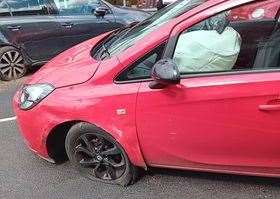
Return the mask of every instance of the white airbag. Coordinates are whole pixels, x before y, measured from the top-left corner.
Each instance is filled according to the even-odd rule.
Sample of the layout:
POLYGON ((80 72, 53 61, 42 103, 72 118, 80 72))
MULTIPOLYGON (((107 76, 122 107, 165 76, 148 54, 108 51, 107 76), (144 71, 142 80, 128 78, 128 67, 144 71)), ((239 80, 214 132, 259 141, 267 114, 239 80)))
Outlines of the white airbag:
POLYGON ((174 56, 174 59, 178 65, 181 73, 203 72, 216 71, 224 71, 231 70, 235 64, 237 60, 240 51, 241 43, 241 38, 238 32, 231 27, 227 27, 221 35, 216 30, 201 30, 183 33, 180 37, 178 41, 174 56))

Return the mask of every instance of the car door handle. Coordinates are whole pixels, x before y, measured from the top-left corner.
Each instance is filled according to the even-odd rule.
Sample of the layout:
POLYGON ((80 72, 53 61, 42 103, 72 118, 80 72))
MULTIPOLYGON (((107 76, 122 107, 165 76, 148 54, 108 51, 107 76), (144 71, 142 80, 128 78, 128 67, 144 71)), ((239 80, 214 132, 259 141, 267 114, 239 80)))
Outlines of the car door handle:
POLYGON ((71 23, 62 23, 61 25, 66 28, 72 28, 74 24, 70 22, 71 23))
POLYGON ((259 110, 264 111, 280 111, 280 104, 276 104, 272 105, 259 105, 259 110))
POLYGON ((7 28, 13 31, 19 31, 21 28, 21 26, 16 25, 14 26, 8 26, 7 28))

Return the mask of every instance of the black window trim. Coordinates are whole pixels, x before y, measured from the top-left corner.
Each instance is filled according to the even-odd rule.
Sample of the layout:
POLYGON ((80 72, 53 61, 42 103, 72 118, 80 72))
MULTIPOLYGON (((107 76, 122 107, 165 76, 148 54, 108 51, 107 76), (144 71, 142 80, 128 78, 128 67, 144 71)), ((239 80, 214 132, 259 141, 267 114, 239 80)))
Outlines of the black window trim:
POLYGON ((106 12, 109 12, 105 14, 110 14, 115 15, 113 11, 112 7, 109 3, 102 0, 100 0, 101 4, 102 5, 106 6, 108 9, 109 10, 106 12))
MULTIPOLYGON (((239 75, 246 75, 255 74, 274 73, 280 73, 280 69, 266 69, 264 70, 254 70, 248 71, 250 70, 238 71, 220 72, 206 73, 202 74, 202 73, 193 74, 189 74, 181 75, 181 80, 193 78, 206 77, 215 77, 220 76, 239 75)), ((150 82, 155 81, 151 78, 147 78, 149 79, 130 80, 124 81, 114 81, 114 83, 119 84, 139 83, 144 82, 150 82)))
POLYGON ((132 68, 136 66, 134 65, 142 59, 150 55, 156 49, 162 46, 164 46, 163 48, 163 52, 161 57, 159 58, 162 59, 165 51, 166 50, 167 40, 166 40, 157 45, 152 49, 139 58, 131 64, 130 65, 126 67, 122 70, 115 76, 113 81, 115 84, 119 84, 134 83, 140 82, 151 81, 151 78, 147 77, 148 78, 139 79, 129 80, 125 80, 121 81, 117 80, 120 76, 128 70, 132 69, 132 68))

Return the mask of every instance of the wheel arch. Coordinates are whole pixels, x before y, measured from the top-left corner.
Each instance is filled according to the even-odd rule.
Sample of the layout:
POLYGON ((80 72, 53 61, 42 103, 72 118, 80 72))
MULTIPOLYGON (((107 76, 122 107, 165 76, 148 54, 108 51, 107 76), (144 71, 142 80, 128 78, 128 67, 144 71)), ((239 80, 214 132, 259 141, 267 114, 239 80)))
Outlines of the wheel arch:
POLYGON ((13 47, 22 52, 22 48, 19 48, 21 47, 17 45, 9 42, 1 41, 0 39, 0 48, 4 47, 8 47, 9 46, 13 47))
POLYGON ((68 160, 68 159, 64 145, 67 134, 73 125, 77 124, 83 121, 74 120, 76 121, 67 121, 59 124, 52 129, 48 135, 46 139, 46 146, 47 152, 49 157, 57 163, 62 163, 68 160))
POLYGON ((81 123, 87 123, 97 127, 98 128, 102 129, 103 131, 107 133, 115 139, 123 148, 127 154, 129 159, 134 165, 142 168, 147 169, 147 166, 145 162, 144 157, 140 149, 140 144, 137 137, 137 142, 138 142, 137 146, 133 145, 127 141, 124 137, 125 136, 121 137, 112 131, 105 130, 105 129, 93 123, 85 121, 79 120, 75 120, 71 121, 67 121, 59 124, 52 129, 48 135, 46 139, 46 146, 49 157, 55 161, 57 163, 62 163, 68 160, 68 157, 66 153, 65 146, 65 140, 67 135, 69 131, 73 126, 78 124, 81 123))

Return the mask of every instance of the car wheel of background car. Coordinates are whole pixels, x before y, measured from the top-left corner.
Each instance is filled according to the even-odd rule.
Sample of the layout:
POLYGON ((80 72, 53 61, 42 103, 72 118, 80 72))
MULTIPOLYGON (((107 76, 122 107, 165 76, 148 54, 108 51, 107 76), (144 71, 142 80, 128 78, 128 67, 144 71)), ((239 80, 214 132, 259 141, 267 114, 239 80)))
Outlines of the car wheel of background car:
POLYGON ((0 76, 2 80, 7 81, 13 80, 16 79, 23 77, 26 73, 27 71, 25 63, 22 55, 20 51, 15 48, 11 46, 8 46, 0 48, 0 76))
POLYGON ((124 186, 126 186, 135 182, 137 175, 137 168, 131 164, 125 152, 119 144, 109 135, 101 129, 87 123, 79 123, 71 128, 66 138, 65 145, 66 151, 71 163, 80 171, 82 175, 92 180, 96 180, 101 181, 106 183, 117 184, 124 186))

